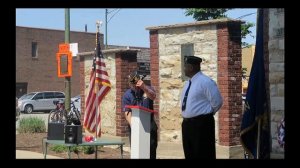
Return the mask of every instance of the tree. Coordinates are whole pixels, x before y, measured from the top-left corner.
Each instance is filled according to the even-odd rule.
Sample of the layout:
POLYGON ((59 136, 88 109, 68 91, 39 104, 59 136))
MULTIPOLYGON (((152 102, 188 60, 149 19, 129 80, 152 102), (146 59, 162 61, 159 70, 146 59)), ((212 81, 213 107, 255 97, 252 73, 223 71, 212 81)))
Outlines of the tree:
MULTIPOLYGON (((186 8, 185 11, 186 16, 192 16, 195 20, 199 21, 204 20, 218 19, 223 18, 227 18, 226 12, 233 9, 234 8, 186 8)), ((255 25, 253 24, 255 23, 248 22, 246 23, 241 25, 241 38, 245 39, 247 35, 249 35, 254 38, 253 34, 252 36, 252 31, 248 30, 255 25)), ((243 47, 249 47, 250 45, 248 43, 244 42, 242 44, 243 47)))
MULTIPOLYGON (((255 37, 252 35, 252 31, 248 30, 255 25, 253 24, 255 23, 247 22, 246 23, 241 25, 241 36, 244 40, 248 34, 249 35, 253 38, 255 37)), ((242 46, 245 47, 250 47, 250 45, 248 43, 244 42, 242 42, 242 46)))
POLYGON ((247 69, 248 68, 242 68, 242 78, 245 79, 246 79, 247 75, 246 77, 247 69))
POLYGON ((199 21, 204 20, 216 19, 225 18, 228 16, 225 13, 229 10, 233 9, 231 8, 187 8, 185 13, 187 17, 188 16, 192 16, 195 20, 199 21))

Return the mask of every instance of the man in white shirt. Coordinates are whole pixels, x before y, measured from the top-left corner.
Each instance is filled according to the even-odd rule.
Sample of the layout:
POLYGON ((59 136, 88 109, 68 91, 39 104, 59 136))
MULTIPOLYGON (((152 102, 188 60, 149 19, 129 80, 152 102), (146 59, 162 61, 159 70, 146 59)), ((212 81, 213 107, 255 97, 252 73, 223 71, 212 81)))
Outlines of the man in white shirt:
POLYGON ((187 159, 203 158, 204 159, 216 159, 215 134, 215 126, 214 119, 213 115, 222 107, 223 101, 219 90, 216 83, 212 79, 205 75, 200 71, 200 64, 203 60, 201 58, 194 56, 185 56, 185 60, 184 69, 185 75, 191 79, 186 82, 181 95, 181 102, 183 122, 182 123, 182 135, 183 147, 186 160, 187 159))

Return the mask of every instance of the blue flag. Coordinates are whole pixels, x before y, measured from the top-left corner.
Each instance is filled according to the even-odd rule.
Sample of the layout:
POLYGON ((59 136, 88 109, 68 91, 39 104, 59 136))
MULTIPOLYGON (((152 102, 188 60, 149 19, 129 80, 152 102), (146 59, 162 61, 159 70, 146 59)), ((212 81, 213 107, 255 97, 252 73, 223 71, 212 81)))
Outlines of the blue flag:
POLYGON ((263 29, 263 9, 259 9, 258 11, 257 30, 256 45, 254 58, 250 75, 244 108, 244 113, 241 126, 241 133, 240 137, 241 143, 249 157, 250 158, 257 158, 262 159, 269 158, 270 150, 270 138, 269 115, 267 107, 267 98, 265 80, 264 55, 263 29))

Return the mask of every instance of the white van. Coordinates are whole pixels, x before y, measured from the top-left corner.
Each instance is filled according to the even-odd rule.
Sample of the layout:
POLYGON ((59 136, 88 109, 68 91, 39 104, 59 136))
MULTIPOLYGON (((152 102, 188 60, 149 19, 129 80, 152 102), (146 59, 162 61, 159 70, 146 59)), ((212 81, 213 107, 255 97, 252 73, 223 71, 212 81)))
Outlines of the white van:
POLYGON ((21 112, 30 113, 31 113, 34 111, 50 111, 56 108, 56 107, 53 103, 54 100, 65 99, 65 95, 63 92, 53 91, 46 91, 42 92, 34 92, 26 94, 19 98, 18 103, 18 107, 20 108, 21 112))

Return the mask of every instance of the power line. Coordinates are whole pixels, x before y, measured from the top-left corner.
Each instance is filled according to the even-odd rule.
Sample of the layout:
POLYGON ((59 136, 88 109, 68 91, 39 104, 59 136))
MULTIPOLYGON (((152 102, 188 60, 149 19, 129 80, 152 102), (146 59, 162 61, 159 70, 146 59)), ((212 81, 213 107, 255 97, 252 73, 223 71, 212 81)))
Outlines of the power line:
POLYGON ((117 9, 119 10, 115 12, 111 17, 112 18, 108 18, 110 19, 106 22, 108 23, 118 12, 122 9, 117 9))
POLYGON ((257 13, 258 12, 254 12, 252 13, 246 14, 236 18, 236 19, 240 19, 245 17, 248 16, 252 15, 257 13))
POLYGON ((107 42, 107 35, 108 37, 107 29, 107 25, 110 20, 118 13, 121 9, 114 9, 110 11, 107 10, 109 9, 105 9, 105 49, 109 48, 108 47, 107 42), (113 12, 116 11, 109 19, 109 20, 107 19, 108 15, 112 13, 113 12))
POLYGON ((118 9, 114 9, 110 11, 109 10, 107 14, 109 14, 118 9))

